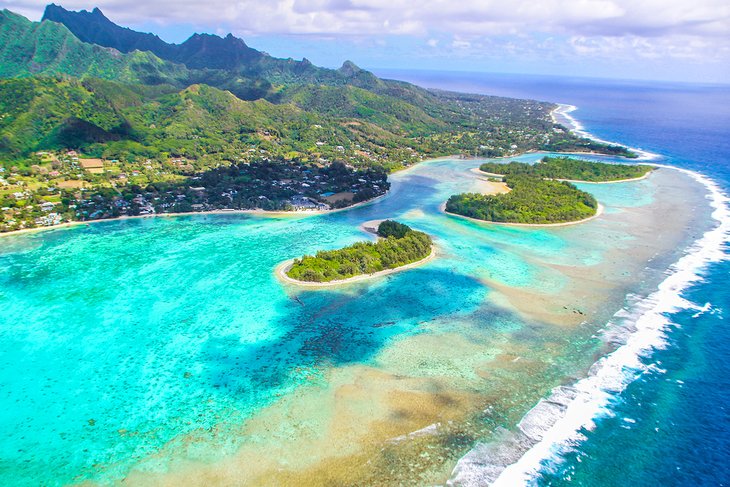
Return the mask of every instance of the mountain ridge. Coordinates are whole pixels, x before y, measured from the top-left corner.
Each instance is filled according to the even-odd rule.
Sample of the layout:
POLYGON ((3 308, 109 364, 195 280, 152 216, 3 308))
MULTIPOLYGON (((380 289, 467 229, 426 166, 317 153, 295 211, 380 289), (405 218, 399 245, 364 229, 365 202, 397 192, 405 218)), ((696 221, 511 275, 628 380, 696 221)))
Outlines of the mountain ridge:
POLYGON ((114 48, 121 52, 129 53, 135 50, 156 52, 165 50, 168 44, 156 35, 151 33, 140 33, 127 28, 116 25, 107 18, 97 6, 90 12, 86 10, 75 12, 68 11, 61 6, 52 3, 46 6, 41 22, 48 20, 63 24, 83 42, 114 48), (94 27, 93 31, 90 27, 94 27))
MULTIPOLYGON (((186 40, 179 44, 165 42, 155 34, 138 32, 126 27, 122 27, 108 19, 97 6, 92 10, 71 11, 55 4, 48 4, 41 19, 62 23, 82 41, 116 49, 122 52, 131 52, 135 50, 149 51, 163 59, 183 64, 191 69, 222 69, 232 71, 244 71, 256 62, 266 59, 277 60, 270 56, 248 46, 244 40, 234 36, 230 33, 224 37, 206 33, 194 33, 186 40)), ((307 66, 314 66, 307 61, 297 61, 307 66)))
POLYGON ((24 17, 4 8, 0 13, 0 77, 8 77, 61 74, 78 77, 88 76, 116 80, 129 83, 160 84, 182 84, 190 75, 184 66, 160 59, 149 51, 135 51, 128 53, 122 53, 113 48, 82 42, 65 25, 54 22, 33 22, 24 17))
MULTIPOLYGON (((304 113, 287 123, 304 128, 307 117, 331 128, 337 139, 335 146, 348 147, 346 133, 366 141, 371 151, 356 150, 350 158, 359 163, 396 167, 409 164, 409 158, 401 159, 401 148, 415 146, 422 155, 453 153, 454 150, 489 155, 502 155, 523 148, 595 150, 596 144, 556 131, 548 115, 549 103, 427 90, 403 81, 384 80, 346 60, 338 70, 315 67, 307 60, 277 59, 258 52, 230 34, 224 38, 209 34, 195 34, 179 46, 168 44, 152 34, 141 33, 115 25, 97 8, 91 11, 71 12, 53 4, 48 6, 42 22, 36 23, 5 10, 0 17, 0 71, 0 77, 55 76, 60 78, 41 82, 44 101, 71 96, 91 100, 100 88, 105 97, 111 86, 90 82, 94 77, 128 84, 151 109, 167 94, 185 92, 192 84, 229 92, 242 101, 266 100, 276 106, 290 105, 304 113), (168 48, 191 50, 173 55, 189 60, 206 58, 209 66, 220 64, 238 69, 194 69, 137 49, 146 47, 145 42, 168 48), (89 81, 83 86, 62 84, 68 76, 89 81), (107 47, 82 41, 72 29, 86 40, 106 39, 107 47), (101 25, 94 38, 83 35, 101 25), (120 52, 114 46, 129 50, 135 48, 132 52, 120 52), (220 50, 223 42, 231 49, 220 50), (363 133, 352 132, 357 125, 363 133), (247 58, 248 51, 258 53, 247 58)), ((140 122, 131 108, 123 106, 124 123, 112 131, 97 123, 97 117, 82 110, 70 126, 82 129, 70 139, 54 137, 56 146, 68 140, 67 146, 105 152, 98 144, 103 133, 149 147, 144 151, 152 157, 162 157, 167 152, 178 155, 226 154, 224 160, 235 160, 229 150, 242 150, 244 141, 268 144, 268 136, 254 136, 251 131, 235 133, 234 124, 212 138, 217 141, 201 151, 186 141, 187 153, 159 149, 170 144, 159 131, 150 132, 144 124, 158 126, 163 120, 140 122)), ((28 132, 23 124, 5 127, 6 139, 0 150, 18 159, 33 150, 43 150, 48 131, 28 132)), ((322 155, 310 132, 304 145, 295 139, 305 132, 301 128, 292 129, 285 144, 274 144, 276 157, 295 153, 304 160, 328 160, 338 152, 322 155)), ((56 122, 51 132, 66 125, 62 113, 74 111, 66 107, 45 120, 42 111, 33 111, 38 128, 56 122)), ((196 139, 207 135, 202 125, 191 131, 190 123, 178 119, 179 135, 196 139)), ((269 114, 261 120, 275 132, 278 118, 271 110, 263 110, 269 114)), ((215 112, 222 116, 231 115, 225 105, 216 105, 215 112)), ((213 106, 202 105, 196 113, 209 110, 213 106)))
POLYGON ((277 59, 248 47, 242 39, 197 33, 180 45, 169 45, 154 35, 141 33, 115 25, 98 9, 76 14, 54 5, 40 23, 6 10, 0 11, 0 167, 7 176, 0 194, 0 231, 52 224, 56 221, 103 218, 142 211, 132 200, 147 197, 145 211, 191 211, 195 208, 283 208, 291 196, 301 193, 322 203, 330 188, 354 195, 341 206, 377 196, 387 189, 386 173, 431 157, 464 154, 490 157, 511 155, 531 150, 562 151, 600 151, 625 155, 626 150, 579 138, 555 124, 550 115, 553 103, 428 90, 406 82, 382 79, 346 60, 338 70, 317 67, 307 60, 277 59), (339 186, 308 178, 311 173, 348 175, 339 186), (192 188, 209 179, 218 192, 202 199, 192 188), (103 167, 87 171, 79 162, 90 157, 103 167), (60 205, 50 220, 41 206, 50 202, 60 205), (150 46, 168 58, 156 56, 150 46))

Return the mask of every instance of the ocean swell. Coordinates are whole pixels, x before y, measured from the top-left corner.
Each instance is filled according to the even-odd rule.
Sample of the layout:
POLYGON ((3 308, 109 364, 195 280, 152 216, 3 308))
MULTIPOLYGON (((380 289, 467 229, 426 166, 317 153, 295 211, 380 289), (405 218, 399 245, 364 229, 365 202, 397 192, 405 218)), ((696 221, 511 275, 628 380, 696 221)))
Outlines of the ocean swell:
POLYGON ((727 259, 726 246, 730 236, 730 213, 728 199, 714 181, 696 172, 674 167, 672 169, 688 174, 708 189, 708 198, 713 209, 712 218, 719 223, 687 249, 682 257, 668 269, 666 278, 651 295, 618 312, 608 327, 603 339, 618 346, 616 350, 597 361, 591 368, 587 376, 569 387, 560 385, 523 417, 516 432, 501 431, 496 442, 478 445, 458 461, 448 485, 470 486, 475 485, 513 486, 529 484, 536 479, 545 462, 559 462, 564 454, 585 439, 581 431, 594 429, 596 418, 611 414, 610 405, 631 382, 651 368, 643 360, 666 343, 666 332, 673 326, 669 315, 682 310, 699 310, 704 309, 682 298, 680 294, 702 279, 702 272, 709 264, 727 259))
POLYGON ((652 153, 639 148, 633 147, 599 138, 587 131, 583 125, 575 118, 570 114, 578 109, 575 105, 559 104, 558 108, 553 111, 553 118, 556 122, 561 123, 566 126, 569 130, 575 134, 603 144, 622 146, 640 155, 638 160, 644 161, 660 159, 661 155, 652 153))

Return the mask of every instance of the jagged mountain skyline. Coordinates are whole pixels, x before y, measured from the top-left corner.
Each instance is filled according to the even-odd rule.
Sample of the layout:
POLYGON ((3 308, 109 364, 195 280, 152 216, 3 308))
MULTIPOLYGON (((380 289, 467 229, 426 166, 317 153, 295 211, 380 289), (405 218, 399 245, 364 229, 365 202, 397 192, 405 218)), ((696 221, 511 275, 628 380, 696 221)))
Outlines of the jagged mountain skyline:
MULTIPOLYGON (((622 0, 592 0, 586 1, 554 0, 537 4, 521 0, 504 5, 471 1, 449 4, 434 0, 416 7, 406 2, 381 2, 377 0, 268 2, 207 3, 143 3, 130 0, 99 0, 95 2, 73 1, 64 5, 70 9, 85 9, 91 13, 96 6, 116 23, 140 31, 151 32, 168 42, 181 44, 195 32, 216 34, 224 37, 228 33, 246 40, 248 45, 277 57, 307 58, 319 66, 338 67, 347 58, 366 68, 428 69, 540 74, 617 78, 717 82, 730 83, 730 50, 728 6, 718 0, 700 0, 689 5, 679 2, 663 2, 661 6, 622 0)), ((7 7, 34 20, 41 20, 46 2, 34 0, 13 0, 7 7)))

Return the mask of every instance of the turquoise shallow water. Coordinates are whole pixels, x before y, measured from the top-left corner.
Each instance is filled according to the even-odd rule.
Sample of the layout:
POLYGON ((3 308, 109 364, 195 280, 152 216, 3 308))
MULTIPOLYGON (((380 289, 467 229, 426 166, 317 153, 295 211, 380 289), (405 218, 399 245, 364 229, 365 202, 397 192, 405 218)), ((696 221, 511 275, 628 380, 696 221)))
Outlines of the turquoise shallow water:
MULTIPOLYGON (((588 365, 602 345, 589 326, 575 331, 540 331, 532 320, 497 305, 489 283, 558 295, 570 286, 570 276, 555 269, 561 266, 589 267, 605 263, 610 253, 636 241, 620 218, 628 209, 650 205, 655 201, 656 180, 602 186, 586 185, 617 219, 549 230, 486 226, 443 215, 438 208, 452 193, 473 188, 475 161, 432 161, 394 177, 392 193, 377 202, 348 211, 316 216, 203 215, 104 222, 0 240, 0 482, 4 485, 52 485, 87 479, 106 481, 122 478, 132 466, 189 432, 213 431, 204 447, 186 454, 210 462, 234 452, 245 439, 226 432, 306 383, 308 372, 357 364, 379 367, 378 355, 397 348, 405 336, 463 333, 475 342, 506 333, 526 345, 550 341, 544 350, 555 349, 554 371, 545 375, 545 391, 563 374, 588 365), (336 248, 367 237, 357 227, 366 220, 395 217, 435 236, 440 257, 425 266, 380 279, 335 289, 305 291, 281 285, 272 272, 279 262, 322 248, 336 248), (570 333, 582 336, 580 345, 567 343, 570 333)), ((144 469, 162 471, 167 464, 160 459, 144 462, 144 469)))
MULTIPOLYGON (((664 310, 661 318, 666 325, 659 338, 648 345, 637 367, 625 368, 625 374, 636 378, 623 392, 615 391, 615 382, 607 388, 612 400, 592 416, 596 424, 579 429, 579 436, 544 453, 542 469, 535 473, 532 483, 540 485, 618 486, 631 485, 651 486, 730 485, 730 390, 727 379, 730 373, 730 333, 726 321, 730 300, 727 232, 718 247, 717 240, 698 252, 709 259, 697 271, 696 279, 675 287, 673 294, 652 305, 664 310), (666 302, 677 304, 674 310, 666 310, 666 302)), ((726 85, 694 84, 519 75, 494 75, 482 73, 412 73, 378 73, 435 88, 544 100, 575 105, 579 109, 573 114, 586 130, 605 140, 616 141, 660 154, 662 162, 702 173, 717 185, 715 195, 730 193, 730 88, 726 85)), ((632 336, 632 324, 646 308, 638 295, 635 305, 629 307, 627 329, 618 331, 620 341, 632 336)), ((673 262, 658 257, 649 264, 657 269, 668 266, 673 262)), ((699 238, 703 235, 688 228, 687 234, 699 238)), ((726 212, 715 224, 728 221, 726 212)), ((669 211, 666 221, 671 222, 674 215, 669 211)), ((683 200, 683 194, 676 191, 677 200, 683 200)))

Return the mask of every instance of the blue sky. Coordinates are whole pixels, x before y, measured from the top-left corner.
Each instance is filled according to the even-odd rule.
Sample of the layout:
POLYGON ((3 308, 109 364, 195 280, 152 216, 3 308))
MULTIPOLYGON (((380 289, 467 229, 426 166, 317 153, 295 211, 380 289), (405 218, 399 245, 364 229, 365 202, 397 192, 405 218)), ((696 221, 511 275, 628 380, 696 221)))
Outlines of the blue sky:
MULTIPOLYGON (((334 67, 348 59, 365 68, 425 69, 544 74, 730 83, 730 0, 419 0, 295 0, 239 1, 159 0, 154 2, 134 0, 98 0, 94 2, 72 0, 61 5, 75 10, 99 7, 114 22, 140 30, 155 32, 169 42, 181 42, 194 32, 231 33, 244 39, 249 45, 278 57, 307 58, 318 65, 334 67)), ((0 6, 19 12, 34 20, 39 20, 46 2, 30 0, 0 0, 0 6)))

